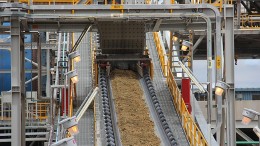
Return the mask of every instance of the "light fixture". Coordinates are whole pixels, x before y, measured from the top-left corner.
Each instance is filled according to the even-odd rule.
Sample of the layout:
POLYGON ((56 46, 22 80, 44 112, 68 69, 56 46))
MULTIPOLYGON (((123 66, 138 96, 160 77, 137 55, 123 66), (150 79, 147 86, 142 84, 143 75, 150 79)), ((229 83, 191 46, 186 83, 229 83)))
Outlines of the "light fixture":
POLYGON ((223 92, 230 86, 228 84, 222 81, 217 81, 215 88, 215 94, 219 96, 222 96, 223 92))
POLYGON ((71 60, 72 58, 74 62, 79 62, 81 60, 79 52, 75 51, 70 53, 69 52, 68 56, 71 60))
POLYGON ((258 126, 257 126, 253 128, 253 130, 258 137, 260 138, 260 130, 258 126))
POLYGON ((70 71, 64 74, 68 76, 68 78, 70 78, 71 79, 73 83, 77 83, 78 81, 78 75, 76 71, 77 70, 74 70, 70 71))
POLYGON ((71 137, 62 139, 62 140, 57 141, 57 142, 52 144, 51 146, 77 146, 76 140, 75 140, 74 136, 71 137))
POLYGON ((183 51, 187 51, 187 49, 193 45, 191 42, 183 40, 181 50, 183 51))
POLYGON ((180 36, 180 34, 175 32, 173 34, 172 40, 175 42, 177 42, 180 36))
POLYGON ((55 74, 55 70, 56 69, 52 68, 51 67, 50 72, 52 75, 55 74))
POLYGON ((173 41, 176 42, 177 42, 178 38, 177 36, 173 36, 173 41))
POLYGON ((67 129, 68 131, 72 136, 77 134, 79 133, 78 126, 78 122, 76 116, 72 116, 74 117, 67 118, 59 122, 59 124, 62 124, 64 129, 67 129))
POLYGON ((257 112, 251 109, 244 108, 242 114, 243 116, 242 123, 246 125, 250 123, 252 119, 253 120, 257 114, 259 117, 260 113, 257 112))

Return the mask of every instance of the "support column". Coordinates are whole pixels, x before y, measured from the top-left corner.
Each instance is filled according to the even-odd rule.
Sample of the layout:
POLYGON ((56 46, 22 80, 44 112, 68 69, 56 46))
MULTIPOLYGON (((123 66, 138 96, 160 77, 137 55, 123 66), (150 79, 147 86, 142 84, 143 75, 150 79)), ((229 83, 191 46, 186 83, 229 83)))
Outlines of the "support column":
POLYGON ((23 43, 21 43, 21 37, 20 35, 21 31, 20 24, 20 20, 18 17, 14 17, 12 18, 11 19, 11 69, 11 81, 12 101, 12 105, 11 128, 11 132, 12 132, 11 136, 12 146, 25 146, 25 102, 24 79, 24 50, 23 43), (22 47, 19 46, 22 45, 22 47))
POLYGON ((24 40, 24 36, 21 32, 21 37, 20 50, 20 54, 21 58, 20 56, 21 72, 21 129, 22 133, 21 134, 21 139, 22 143, 21 146, 25 146, 26 143, 25 138, 26 138, 25 133, 25 124, 26 118, 25 114, 26 102, 26 98, 25 81, 25 53, 24 40))
POLYGON ((49 97, 47 98, 51 97, 51 92, 50 94, 51 90, 51 81, 50 77, 51 79, 50 70, 50 60, 51 62, 50 57, 50 51, 48 48, 46 51, 46 66, 47 72, 46 87, 46 97, 49 97))
POLYGON ((168 61, 170 69, 171 69, 171 73, 173 70, 173 65, 172 67, 173 62, 172 58, 173 48, 173 34, 171 30, 170 32, 170 43, 169 54, 168 59, 169 57, 169 61, 168 61))
POLYGON ((227 100, 227 132, 228 140, 227 138, 228 146, 234 146, 236 145, 236 141, 235 116, 235 99, 234 80, 234 25, 234 21, 233 6, 231 5, 226 5, 224 6, 225 26, 225 82, 230 85, 230 87, 226 93, 225 96, 227 100))
POLYGON ((239 29, 240 28, 241 14, 241 0, 237 0, 237 21, 236 28, 239 29))
POLYGON ((42 66, 41 61, 41 47, 40 38, 40 34, 37 34, 36 38, 37 36, 37 57, 38 69, 37 67, 38 71, 38 83, 37 81, 38 85, 37 83, 38 87, 37 85, 38 88, 37 93, 37 97, 38 99, 42 97, 42 93, 40 92, 42 92, 41 87, 41 76, 42 78, 41 74, 41 70, 42 66))

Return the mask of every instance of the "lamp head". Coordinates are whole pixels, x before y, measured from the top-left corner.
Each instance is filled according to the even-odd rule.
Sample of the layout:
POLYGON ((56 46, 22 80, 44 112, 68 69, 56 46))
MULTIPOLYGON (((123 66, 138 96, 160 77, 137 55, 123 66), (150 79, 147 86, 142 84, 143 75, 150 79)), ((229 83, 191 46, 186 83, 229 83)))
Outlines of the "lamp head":
POLYGON ((68 78, 70 78, 71 79, 73 83, 77 83, 78 81, 78 75, 76 70, 71 70, 73 71, 70 71, 64 74, 68 76, 68 78))
POLYGON ((79 133, 78 126, 78 122, 75 116, 69 118, 67 118, 59 122, 59 124, 62 124, 63 125, 64 129, 67 129, 71 135, 75 135, 79 133))
POLYGON ((81 60, 79 52, 75 51, 70 53, 69 52, 68 56, 71 60, 72 58, 74 62, 79 62, 81 60))
POLYGON ((244 108, 242 114, 243 116, 242 123, 246 125, 250 123, 252 119, 253 120, 257 114, 258 116, 259 114, 259 113, 255 111, 250 109, 244 108))
POLYGON ((193 45, 191 42, 183 40, 181 50, 183 51, 187 51, 187 49, 193 45))
POLYGON ((51 67, 50 72, 52 75, 55 74, 55 70, 56 69, 52 68, 51 67))
POLYGON ((222 81, 217 81, 215 88, 215 94, 219 96, 222 96, 223 92, 229 87, 229 85, 222 81))

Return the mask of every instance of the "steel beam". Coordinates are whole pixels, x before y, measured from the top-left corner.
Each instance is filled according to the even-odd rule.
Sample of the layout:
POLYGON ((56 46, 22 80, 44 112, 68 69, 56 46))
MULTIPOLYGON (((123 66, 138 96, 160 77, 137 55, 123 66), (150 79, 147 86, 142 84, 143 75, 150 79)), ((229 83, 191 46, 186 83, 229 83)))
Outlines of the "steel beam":
POLYGON ((47 97, 51 97, 51 86, 50 88, 51 84, 51 80, 50 65, 50 61, 51 63, 50 56, 50 50, 47 50, 46 53, 46 68, 47 72, 46 81, 46 95, 47 97))
POLYGON ((225 79, 226 83, 230 85, 230 87, 225 95, 225 96, 227 100, 227 136, 228 136, 227 140, 228 146, 235 146, 236 144, 236 131, 235 126, 236 128, 235 117, 235 98, 234 79, 234 24, 233 26, 234 22, 233 5, 225 5, 224 7, 225 21, 225 79))
POLYGON ((159 28, 161 24, 162 20, 163 19, 158 19, 155 23, 153 28, 153 32, 155 32, 159 31, 159 28))
POLYGON ((42 86, 41 82, 42 84, 41 78, 42 74, 41 76, 42 73, 41 70, 42 72, 41 68, 42 70, 41 61, 42 63, 41 58, 41 45, 40 38, 40 34, 37 34, 37 49, 38 47, 37 52, 37 58, 38 68, 37 66, 38 72, 38 79, 37 84, 38 82, 37 86, 38 84, 37 88, 38 86, 37 90, 38 88, 37 93, 37 98, 40 99, 42 97, 41 84, 42 86))
POLYGON ((12 17, 11 20, 11 49, 12 47, 11 54, 11 79, 12 101, 12 117, 11 115, 12 135, 11 137, 12 141, 12 146, 25 146, 25 116, 23 116, 25 111, 24 104, 24 99, 25 94, 21 94, 25 92, 23 87, 25 86, 21 85, 25 83, 20 81, 24 81, 24 72, 24 67, 24 48, 19 46, 22 45, 21 43, 21 38, 20 34, 21 32, 20 25, 20 21, 19 17, 12 17))
MULTIPOLYGON (((42 50, 43 49, 55 50, 57 45, 55 44, 50 44, 42 43, 41 46, 42 50)), ((0 43, 0 50, 11 50, 11 43, 0 43)), ((37 49, 37 43, 31 43, 33 44, 29 43, 25 43, 24 45, 25 49, 37 49)))

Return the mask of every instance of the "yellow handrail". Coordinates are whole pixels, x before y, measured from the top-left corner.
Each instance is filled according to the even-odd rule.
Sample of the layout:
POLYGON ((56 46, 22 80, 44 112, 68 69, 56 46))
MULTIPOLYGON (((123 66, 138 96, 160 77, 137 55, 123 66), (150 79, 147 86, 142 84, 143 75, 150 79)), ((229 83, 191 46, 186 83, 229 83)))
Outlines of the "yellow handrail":
POLYGON ((165 59, 164 55, 165 55, 164 53, 161 45, 160 42, 158 35, 158 33, 156 32, 153 33, 155 44, 156 44, 156 48, 158 53, 158 58, 159 56, 160 63, 162 67, 163 74, 166 78, 167 76, 167 61, 165 59))
POLYGON ((245 29, 245 28, 250 29, 260 29, 260 20, 258 19, 254 19, 257 17, 259 18, 260 16, 260 15, 241 15, 241 27, 245 29))
MULTIPOLYGON (((33 0, 33 3, 44 3, 48 4, 53 3, 72 3, 73 4, 78 2, 80 0, 33 0)), ((27 3, 30 1, 28 0, 19 0, 20 3, 27 3)))
POLYGON ((204 136, 201 132, 200 130, 195 123, 188 110, 183 99, 180 91, 175 80, 173 75, 169 66, 170 65, 166 63, 166 66, 165 63, 164 54, 162 54, 162 47, 158 38, 158 34, 155 32, 154 34, 153 32, 154 38, 154 40, 156 44, 156 48, 158 53, 160 63, 162 68, 163 74, 167 76, 167 83, 171 94, 173 98, 173 102, 179 115, 181 118, 182 125, 185 132, 190 143, 190 145, 195 146, 208 146, 208 144, 204 136))
MULTIPOLYGON (((223 0, 217 0, 213 2, 211 1, 213 0, 192 0, 192 4, 199 4, 206 3, 214 5, 216 7, 218 7, 220 12, 222 12, 223 2, 223 0)), ((228 0, 228 3, 231 4, 232 4, 232 0, 228 0)))

